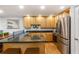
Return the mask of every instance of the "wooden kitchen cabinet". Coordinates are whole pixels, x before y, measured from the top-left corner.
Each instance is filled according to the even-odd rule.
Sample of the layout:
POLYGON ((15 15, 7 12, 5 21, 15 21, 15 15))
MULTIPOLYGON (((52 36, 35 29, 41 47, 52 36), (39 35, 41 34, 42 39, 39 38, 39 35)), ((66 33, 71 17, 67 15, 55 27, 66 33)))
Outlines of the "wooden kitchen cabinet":
POLYGON ((45 41, 53 41, 53 33, 49 32, 44 33, 43 31, 42 33, 39 34, 42 35, 44 37, 45 41))
POLYGON ((56 28, 58 20, 57 15, 55 18, 55 22, 54 27, 56 28))
POLYGON ((31 24, 35 24, 35 17, 24 17, 24 21, 23 21, 25 29, 26 28, 31 28, 31 24))
POLYGON ((31 25, 30 18, 31 17, 24 17, 24 22, 23 20, 24 24, 25 29, 26 28, 30 28, 31 27, 30 23, 31 25))
POLYGON ((53 33, 46 33, 46 40, 49 41, 53 41, 53 33))
POLYGON ((48 16, 46 19, 46 24, 47 22, 46 26, 47 28, 51 28, 51 20, 48 16))
POLYGON ((46 28, 46 21, 45 17, 38 16, 40 17, 36 17, 36 24, 40 24, 41 28, 46 28))
POLYGON ((3 50, 3 43, 0 43, 0 54, 3 50))
POLYGON ((42 41, 53 41, 53 33, 51 32, 45 32, 47 33, 43 32, 38 33, 40 32, 32 32, 34 33, 29 33, 32 38, 33 35, 37 35, 43 39, 45 39, 42 41))
POLYGON ((51 28, 55 28, 55 17, 51 17, 51 21, 50 19, 51 23, 51 28))
POLYGON ((40 26, 40 28, 45 29, 55 28, 56 26, 56 24, 55 17, 50 16, 52 17, 49 16, 49 17, 42 16, 44 17, 40 16, 37 16, 39 17, 33 16, 35 17, 24 17, 23 23, 25 28, 31 28, 31 24, 39 24, 40 26))
POLYGON ((46 27, 49 28, 54 28, 55 26, 55 21, 54 17, 50 16, 46 18, 46 24, 47 22, 46 27))
POLYGON ((30 24, 36 24, 36 17, 31 17, 30 22, 30 24))

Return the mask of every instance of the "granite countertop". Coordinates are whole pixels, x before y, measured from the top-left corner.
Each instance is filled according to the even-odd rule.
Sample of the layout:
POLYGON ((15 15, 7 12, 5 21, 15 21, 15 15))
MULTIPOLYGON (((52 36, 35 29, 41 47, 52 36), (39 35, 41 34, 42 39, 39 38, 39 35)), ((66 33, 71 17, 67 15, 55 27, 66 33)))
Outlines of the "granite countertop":
POLYGON ((30 36, 23 35, 23 37, 21 39, 17 38, 20 40, 16 41, 18 40, 14 41, 13 39, 15 38, 8 38, 10 37, 2 39, 1 38, 0 42, 36 42, 41 41, 45 41, 44 37, 41 37, 37 39, 32 39, 32 37, 30 36))
POLYGON ((10 38, 12 41, 12 38, 10 37, 2 39, 1 38, 0 42, 8 42, 10 38))
POLYGON ((31 32, 35 31, 38 32, 36 31, 42 32, 40 31, 45 32, 55 32, 55 29, 27 29, 26 32, 31 32))
POLYGON ((40 37, 40 39, 32 39, 32 37, 27 36, 23 37, 20 41, 23 42, 30 42, 41 41, 45 41, 45 38, 44 37, 40 37))
MULTIPOLYGON (((13 40, 15 39, 13 38, 9 38, 11 39, 7 38, 0 40, 0 42, 4 42, 2 43, 7 42, 8 43, 9 42, 28 42, 26 43, 31 42, 39 42, 43 41, 44 42, 48 40, 44 40, 46 39, 44 37, 40 37, 40 39, 37 39, 33 40, 31 35, 31 37, 30 37, 25 34, 26 35, 21 35, 20 37, 21 39, 14 41, 13 40)), ((54 29, 27 29, 26 32, 29 31, 47 31, 45 32, 49 31, 53 31, 52 32, 56 30, 54 29)))

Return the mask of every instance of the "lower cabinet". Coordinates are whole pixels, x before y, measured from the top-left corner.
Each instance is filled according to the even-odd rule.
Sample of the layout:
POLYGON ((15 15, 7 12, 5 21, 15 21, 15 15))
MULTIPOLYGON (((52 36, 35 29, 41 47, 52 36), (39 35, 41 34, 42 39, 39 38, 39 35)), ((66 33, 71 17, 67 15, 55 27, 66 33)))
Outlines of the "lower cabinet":
POLYGON ((4 44, 0 43, 0 54, 3 50, 3 45, 4 44))
POLYGON ((39 33, 29 33, 31 37, 35 35, 36 35, 42 38, 44 42, 45 41, 53 41, 53 33, 49 32, 39 32, 41 33, 37 32, 39 33))
POLYGON ((53 41, 53 33, 46 33, 46 37, 47 41, 53 41))

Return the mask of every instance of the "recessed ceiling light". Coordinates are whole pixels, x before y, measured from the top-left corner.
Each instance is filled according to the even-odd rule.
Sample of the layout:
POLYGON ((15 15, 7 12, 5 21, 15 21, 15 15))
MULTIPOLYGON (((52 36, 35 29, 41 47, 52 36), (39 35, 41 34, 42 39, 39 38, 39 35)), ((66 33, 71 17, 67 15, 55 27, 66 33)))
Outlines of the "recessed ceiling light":
POLYGON ((28 13, 26 16, 30 17, 30 15, 28 13))
POLYGON ((42 16, 40 13, 38 16, 42 16))
POLYGON ((0 9, 0 13, 3 13, 4 11, 0 9))
POLYGON ((19 6, 20 9, 24 9, 24 6, 22 5, 19 6))
POLYGON ((40 6, 40 9, 43 10, 45 9, 45 6, 40 6))
POLYGON ((51 14, 50 14, 49 16, 55 16, 51 14))
POLYGON ((60 6, 60 9, 64 9, 66 7, 64 6, 60 6))
POLYGON ((30 19, 30 15, 28 14, 25 16, 29 19, 30 19))

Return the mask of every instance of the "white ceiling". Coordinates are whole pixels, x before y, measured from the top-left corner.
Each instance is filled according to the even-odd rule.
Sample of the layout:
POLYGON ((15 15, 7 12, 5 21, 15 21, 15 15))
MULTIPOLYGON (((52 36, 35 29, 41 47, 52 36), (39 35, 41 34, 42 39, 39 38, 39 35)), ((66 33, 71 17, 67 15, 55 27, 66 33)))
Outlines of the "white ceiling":
MULTIPOLYGON (((38 16, 40 14, 43 16, 47 16, 51 14, 54 15, 55 15, 63 10, 61 8, 60 10, 60 5, 45 5, 45 9, 43 10, 40 9, 40 5, 24 5, 24 9, 21 10, 18 6, 20 5, 0 5, 0 9, 1 9, 5 12, 1 14, 0 15, 0 16, 4 16, 2 17, 9 16, 26 16, 28 14, 31 16, 38 16)), ((65 8, 71 7, 69 6, 65 6, 65 8)))

